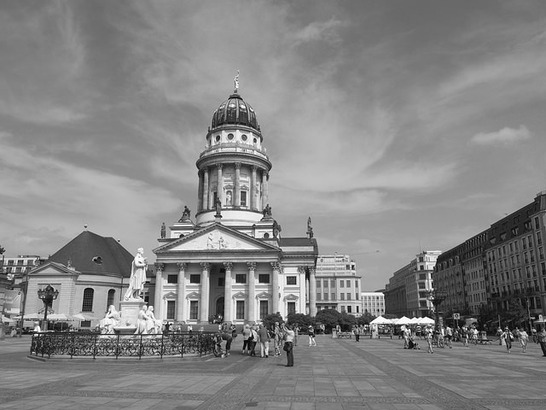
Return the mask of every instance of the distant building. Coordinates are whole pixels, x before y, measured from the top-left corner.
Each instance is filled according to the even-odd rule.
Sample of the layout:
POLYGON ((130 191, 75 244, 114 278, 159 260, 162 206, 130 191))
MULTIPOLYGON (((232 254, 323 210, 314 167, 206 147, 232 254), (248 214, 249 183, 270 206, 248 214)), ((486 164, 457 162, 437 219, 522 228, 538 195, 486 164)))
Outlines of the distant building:
POLYGON ((532 202, 494 223, 487 229, 441 255, 433 275, 436 288, 446 290, 448 297, 442 304, 442 310, 456 312, 466 310, 473 315, 478 314, 481 305, 488 305, 499 311, 507 311, 512 303, 517 303, 527 309, 531 317, 545 314, 546 296, 546 263, 544 247, 544 240, 546 236, 546 190, 538 193, 532 202))
POLYGON ((358 316, 362 314, 362 306, 360 298, 361 290, 361 276, 357 274, 356 267, 356 263, 347 255, 335 255, 319 255, 317 259, 316 278, 316 290, 317 310, 328 309, 332 309, 358 316))
POLYGON ((30 270, 26 276, 26 290, 25 315, 32 314, 44 315, 44 305, 38 296, 38 290, 43 289, 48 285, 59 291, 58 297, 53 303, 51 313, 61 313, 67 315, 82 314, 87 320, 82 321, 82 327, 88 327, 96 323, 99 319, 103 318, 108 306, 112 304, 119 308, 119 302, 127 285, 130 275, 133 256, 112 237, 103 237, 89 231, 84 231, 67 244, 52 255, 42 264, 30 270))
POLYGON ((4 273, 9 274, 14 274, 18 276, 21 274, 28 273, 31 269, 40 264, 43 260, 40 256, 36 255, 19 255, 16 257, 5 257, 3 261, 3 267, 4 273))
POLYGON ((385 314, 385 300, 383 292, 361 292, 361 310, 362 314, 368 313, 376 317, 381 316, 385 314))
POLYGON ((423 317, 430 313, 432 305, 429 299, 429 294, 433 287, 431 275, 438 257, 442 252, 440 251, 424 251, 416 255, 416 258, 412 260, 408 264, 396 271, 390 279, 385 289, 385 313, 392 314, 399 316, 416 317, 423 317))

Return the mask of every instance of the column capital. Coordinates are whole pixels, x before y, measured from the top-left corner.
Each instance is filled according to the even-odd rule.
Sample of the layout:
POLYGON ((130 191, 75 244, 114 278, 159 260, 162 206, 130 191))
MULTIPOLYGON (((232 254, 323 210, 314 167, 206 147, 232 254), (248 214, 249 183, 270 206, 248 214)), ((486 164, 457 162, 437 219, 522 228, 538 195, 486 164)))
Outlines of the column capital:
POLYGON ((219 164, 216 164, 217 169, 220 170, 223 168, 223 164, 221 163, 217 163, 219 164))
POLYGON ((282 266, 279 261, 274 261, 276 262, 270 262, 270 264, 274 270, 281 271, 282 267, 282 266))
POLYGON ((236 169, 240 169, 242 164, 240 163, 242 162, 235 162, 235 167, 236 169))
POLYGON ((209 271, 210 267, 210 263, 208 262, 201 262, 200 265, 202 266, 203 270, 209 271))
POLYGON ((223 264, 226 270, 227 271, 231 271, 233 267, 233 263, 231 262, 224 262, 223 264))
POLYGON ((162 272, 164 268, 165 265, 162 263, 155 263, 154 265, 156 269, 156 272, 162 272))
POLYGON ((255 271, 257 265, 256 262, 247 262, 247 265, 249 269, 249 271, 255 271))
POLYGON ((258 167, 257 165, 252 165, 251 168, 253 172, 257 171, 258 167))
POLYGON ((187 267, 187 263, 183 262, 178 262, 177 265, 179 269, 179 271, 183 272, 185 271, 187 267))
POLYGON ((308 267, 304 266, 298 266, 298 272, 301 273, 306 273, 306 268, 308 267))

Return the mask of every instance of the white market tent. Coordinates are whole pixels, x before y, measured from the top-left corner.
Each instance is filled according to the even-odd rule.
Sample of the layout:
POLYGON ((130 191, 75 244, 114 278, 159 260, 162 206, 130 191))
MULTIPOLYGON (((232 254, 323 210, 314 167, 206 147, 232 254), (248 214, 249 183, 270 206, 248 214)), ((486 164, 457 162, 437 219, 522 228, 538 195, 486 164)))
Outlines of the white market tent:
POLYGON ((428 317, 422 317, 424 318, 419 318, 418 324, 421 325, 434 325, 435 321, 432 319, 428 317))
POLYGON ((406 325, 410 324, 410 319, 405 316, 401 317, 403 318, 396 319, 392 322, 396 325, 406 325))
POLYGON ((371 321, 370 324, 373 325, 379 325, 392 324, 392 321, 381 316, 378 316, 378 317, 371 321))

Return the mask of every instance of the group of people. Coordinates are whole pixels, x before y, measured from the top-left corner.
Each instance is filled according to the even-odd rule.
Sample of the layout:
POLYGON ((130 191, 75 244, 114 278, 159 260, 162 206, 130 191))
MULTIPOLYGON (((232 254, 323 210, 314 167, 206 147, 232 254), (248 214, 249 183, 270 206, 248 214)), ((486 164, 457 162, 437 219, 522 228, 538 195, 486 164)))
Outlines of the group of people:
POLYGON ((281 349, 285 351, 287 355, 287 367, 292 367, 294 363, 293 349, 296 342, 296 333, 293 326, 282 324, 276 321, 272 328, 268 329, 264 324, 244 325, 242 332, 243 340, 242 354, 247 354, 250 356, 257 356, 256 351, 256 347, 259 343, 260 349, 260 358, 269 358, 271 340, 273 343, 273 351, 274 357, 281 357, 281 349))

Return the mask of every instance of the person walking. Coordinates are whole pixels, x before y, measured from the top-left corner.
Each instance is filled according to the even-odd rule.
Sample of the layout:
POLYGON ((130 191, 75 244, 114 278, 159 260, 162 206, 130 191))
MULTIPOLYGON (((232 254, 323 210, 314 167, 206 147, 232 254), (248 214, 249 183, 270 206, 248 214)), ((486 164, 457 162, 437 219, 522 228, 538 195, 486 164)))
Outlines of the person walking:
POLYGON ((428 353, 434 354, 433 350, 432 343, 434 332, 433 328, 429 325, 424 331, 425 340, 426 340, 428 347, 428 353))
POLYGON ((360 328, 359 326, 355 326, 354 331, 353 329, 353 334, 354 332, 356 342, 359 342, 360 336, 360 328))
POLYGON ((263 358, 268 358, 269 352, 270 337, 269 332, 266 327, 262 324, 259 325, 258 333, 257 331, 260 344, 260 356, 263 358))
POLYGON ((505 344, 507 349, 507 352, 510 353, 511 351, 513 336, 512 332, 510 331, 508 327, 505 327, 505 328, 501 335, 501 340, 504 341, 505 344))
POLYGON ((284 345, 282 349, 286 351, 287 359, 287 363, 286 367, 294 367, 293 343, 295 334, 290 325, 288 326, 283 324, 282 329, 284 333, 284 345))
POLYGON ((520 344, 522 348, 522 352, 525 353, 526 353, 526 351, 529 339, 529 336, 525 330, 526 329, 522 329, 518 331, 518 337, 520 344))
POLYGON ((274 353, 275 357, 280 357, 281 355, 281 347, 283 339, 283 332, 280 326, 279 322, 275 322, 274 326, 272 331, 274 340, 273 339, 274 345, 274 353))
POLYGON ((546 357, 546 327, 543 326, 540 331, 540 332, 537 333, 537 338, 540 345, 543 353, 543 357, 546 357))
POLYGON ((452 348, 453 330, 450 326, 446 326, 445 331, 445 335, 446 343, 449 347, 450 349, 452 348))
POLYGON ((251 336, 249 336, 250 341, 249 342, 249 355, 252 356, 256 356, 255 348, 258 340, 257 326, 255 325, 254 325, 250 328, 251 336))
POLYGON ((309 325, 308 330, 309 343, 309 347, 316 346, 317 346, 315 338, 315 331, 313 326, 311 325, 309 325))

